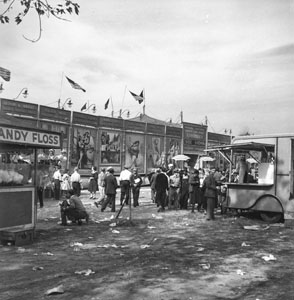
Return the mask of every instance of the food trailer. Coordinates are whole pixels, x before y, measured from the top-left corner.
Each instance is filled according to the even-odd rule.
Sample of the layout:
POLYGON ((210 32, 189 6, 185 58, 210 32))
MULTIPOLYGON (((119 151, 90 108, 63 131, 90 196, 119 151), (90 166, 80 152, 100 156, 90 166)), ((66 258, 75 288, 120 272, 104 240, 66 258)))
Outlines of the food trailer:
POLYGON ((10 242, 19 245, 31 242, 34 236, 36 222, 37 204, 37 187, 39 180, 37 153, 39 149, 52 148, 61 148, 61 137, 59 133, 52 132, 41 130, 34 128, 24 121, 0 112, 0 239, 2 243, 10 242))
POLYGON ((242 210, 251 210, 258 211, 262 219, 267 222, 279 222, 283 217, 286 223, 293 223, 294 217, 294 134, 273 134, 271 135, 240 136, 233 139, 232 144, 215 147, 206 151, 218 151, 229 163, 230 168, 228 171, 229 177, 225 184, 227 188, 226 198, 223 204, 224 208, 242 210), (241 183, 238 179, 239 174, 238 169, 238 164, 242 157, 246 164, 246 177, 241 183))

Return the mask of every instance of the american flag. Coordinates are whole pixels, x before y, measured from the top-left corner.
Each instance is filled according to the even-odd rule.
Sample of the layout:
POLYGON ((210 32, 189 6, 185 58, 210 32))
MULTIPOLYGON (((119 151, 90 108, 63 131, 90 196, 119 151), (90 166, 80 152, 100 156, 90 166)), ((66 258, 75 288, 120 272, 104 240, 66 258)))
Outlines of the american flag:
POLYGON ((10 81, 10 77, 11 73, 10 71, 4 68, 0 67, 0 76, 6 81, 10 81))
POLYGON ((70 79, 66 76, 65 76, 68 81, 72 87, 72 88, 76 89, 80 89, 81 90, 84 92, 86 92, 86 90, 84 89, 78 84, 72 80, 70 79))
POLYGON ((131 95, 135 98, 135 100, 139 102, 140 105, 144 100, 145 99, 144 96, 144 90, 141 90, 143 91, 139 94, 141 95, 138 95, 130 91, 129 91, 131 95))

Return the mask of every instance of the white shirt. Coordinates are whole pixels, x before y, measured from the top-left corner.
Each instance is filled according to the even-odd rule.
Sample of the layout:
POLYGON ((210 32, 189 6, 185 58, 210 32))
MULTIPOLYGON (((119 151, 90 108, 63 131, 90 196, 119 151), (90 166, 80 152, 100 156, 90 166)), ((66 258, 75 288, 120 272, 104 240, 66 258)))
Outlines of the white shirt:
POLYGON ((80 182, 80 174, 79 173, 75 171, 71 176, 71 182, 80 182))
POLYGON ((121 181, 128 180, 129 182, 132 174, 128 169, 124 169, 126 170, 121 171, 119 179, 121 181))
POLYGON ((62 181, 62 179, 61 175, 60 170, 56 170, 53 175, 53 179, 55 180, 59 180, 62 181))

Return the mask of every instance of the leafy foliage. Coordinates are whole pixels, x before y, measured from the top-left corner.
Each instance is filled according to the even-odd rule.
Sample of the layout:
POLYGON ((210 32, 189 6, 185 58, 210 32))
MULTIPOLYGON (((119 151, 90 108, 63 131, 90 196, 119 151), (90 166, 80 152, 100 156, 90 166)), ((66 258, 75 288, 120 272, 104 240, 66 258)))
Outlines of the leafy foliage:
POLYGON ((39 37, 35 40, 29 40, 35 42, 41 38, 42 25, 41 18, 45 16, 49 17, 52 16, 61 20, 68 21, 64 16, 74 14, 78 15, 80 7, 79 4, 70 0, 59 0, 64 2, 60 3, 53 6, 47 0, 41 1, 43 0, 2 0, 3 4, 7 6, 4 12, 0 13, 0 23, 5 24, 10 23, 11 20, 9 16, 13 8, 16 4, 20 3, 21 7, 20 11, 15 18, 14 21, 18 26, 21 23, 28 13, 29 11, 33 10, 36 12, 39 19, 39 24, 40 30, 39 37))

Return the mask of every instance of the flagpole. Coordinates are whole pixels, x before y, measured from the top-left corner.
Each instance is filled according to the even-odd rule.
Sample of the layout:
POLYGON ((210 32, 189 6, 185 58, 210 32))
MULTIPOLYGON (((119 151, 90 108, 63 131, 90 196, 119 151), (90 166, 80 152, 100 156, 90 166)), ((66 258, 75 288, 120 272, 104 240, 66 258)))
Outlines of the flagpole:
POLYGON ((114 109, 113 105, 112 96, 110 96, 110 99, 112 108, 111 117, 114 117, 114 109))
POLYGON ((143 110, 143 115, 145 115, 145 98, 146 100, 145 93, 145 89, 143 89, 143 97, 144 101, 143 110))
POLYGON ((62 94, 62 90, 63 82, 64 72, 62 71, 61 85, 60 88, 60 95, 58 101, 58 108, 60 109, 61 98, 62 94))

